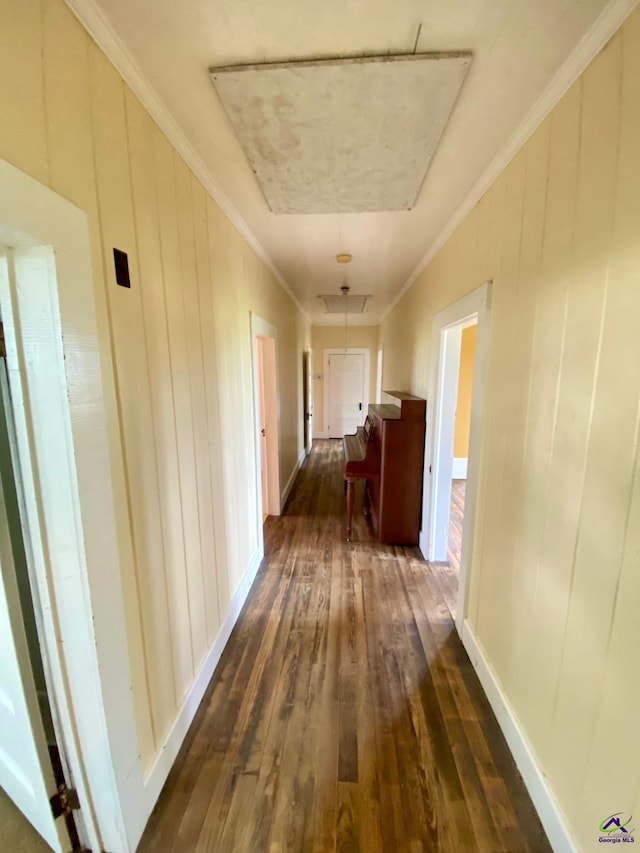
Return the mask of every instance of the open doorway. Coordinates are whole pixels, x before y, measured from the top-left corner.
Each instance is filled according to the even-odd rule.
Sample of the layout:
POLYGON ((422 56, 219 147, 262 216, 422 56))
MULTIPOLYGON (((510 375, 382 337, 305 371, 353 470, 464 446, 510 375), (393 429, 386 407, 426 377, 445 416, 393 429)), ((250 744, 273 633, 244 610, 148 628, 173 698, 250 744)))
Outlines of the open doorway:
POLYGON ((281 510, 280 497, 278 403, 277 360, 277 330, 271 325, 252 313, 252 330, 254 345, 254 384, 256 415, 256 464, 258 481, 260 528, 269 515, 279 515, 281 510))
POLYGON ((464 321, 456 330, 456 340, 459 340, 458 370, 454 385, 450 390, 456 397, 453 430, 451 484, 450 489, 447 558, 451 571, 453 589, 457 590, 462 542, 469 446, 469 437, 477 336, 477 314, 472 320, 464 321))
POLYGON ((305 453, 308 457, 312 450, 313 428, 312 429, 313 407, 312 357, 312 350, 306 349, 303 353, 302 378, 303 380, 303 428, 305 453))
POLYGON ((425 478, 423 493, 423 521, 420 544, 424 556, 430 561, 443 563, 449 580, 448 605, 460 634, 465 620, 471 547, 475 518, 480 428, 489 333, 489 306, 490 286, 490 281, 436 316, 433 325, 431 375, 429 398, 431 411, 427 426, 425 478))

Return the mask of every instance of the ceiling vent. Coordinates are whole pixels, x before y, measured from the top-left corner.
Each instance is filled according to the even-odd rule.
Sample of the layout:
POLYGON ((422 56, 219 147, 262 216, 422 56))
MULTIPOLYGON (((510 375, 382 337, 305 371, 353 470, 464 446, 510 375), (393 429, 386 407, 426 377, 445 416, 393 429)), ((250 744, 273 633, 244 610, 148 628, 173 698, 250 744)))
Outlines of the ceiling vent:
POLYGON ((335 295, 321 295, 317 297, 323 300, 328 314, 359 314, 364 313, 366 301, 373 297, 370 295, 365 295, 349 294, 347 298, 346 294, 341 296, 335 295))
POLYGON ((409 210, 413 207, 471 62, 469 52, 394 55, 210 68, 211 79, 270 208, 277 214, 304 214, 409 210))

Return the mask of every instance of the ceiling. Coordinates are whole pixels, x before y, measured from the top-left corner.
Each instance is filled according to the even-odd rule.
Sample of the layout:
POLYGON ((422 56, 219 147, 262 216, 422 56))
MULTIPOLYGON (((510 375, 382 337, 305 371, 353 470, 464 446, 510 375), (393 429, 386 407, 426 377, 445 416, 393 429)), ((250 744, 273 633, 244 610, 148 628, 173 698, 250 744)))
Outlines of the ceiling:
MULTIPOLYGON (((145 89, 157 97, 218 187, 218 197, 257 247, 314 324, 341 324, 341 316, 328 314, 319 294, 340 293, 346 269, 335 261, 335 254, 346 251, 354 256, 345 274, 352 293, 372 294, 358 323, 377 324, 459 216, 477 197, 490 172, 494 173, 526 125, 530 132, 532 113, 563 70, 567 77, 567 61, 575 48, 589 41, 589 32, 617 0, 420 0, 180 0, 93 0, 146 84, 145 89), (209 67, 406 53, 471 51, 473 58, 460 93, 412 211, 362 213, 278 214, 271 212, 210 80, 209 67)), ((82 19, 87 0, 67 0, 82 19)))

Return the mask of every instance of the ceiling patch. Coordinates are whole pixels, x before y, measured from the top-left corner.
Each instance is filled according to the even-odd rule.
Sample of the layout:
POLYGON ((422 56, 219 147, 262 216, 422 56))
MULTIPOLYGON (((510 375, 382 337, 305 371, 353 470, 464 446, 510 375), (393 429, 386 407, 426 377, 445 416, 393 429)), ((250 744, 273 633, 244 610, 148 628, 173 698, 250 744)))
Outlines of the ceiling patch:
POLYGON ((210 68, 210 77, 273 213, 296 214, 397 211, 412 209, 471 62, 470 53, 432 53, 210 68))

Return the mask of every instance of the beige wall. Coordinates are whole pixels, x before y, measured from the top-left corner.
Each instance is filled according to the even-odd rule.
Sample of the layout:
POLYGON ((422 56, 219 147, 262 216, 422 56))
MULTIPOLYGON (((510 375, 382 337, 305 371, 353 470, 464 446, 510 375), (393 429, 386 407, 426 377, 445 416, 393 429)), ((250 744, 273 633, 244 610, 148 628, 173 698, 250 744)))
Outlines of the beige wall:
POLYGON ((640 478, 637 473, 640 388, 640 238, 640 13, 638 9, 582 75, 433 260, 381 328, 385 350, 384 384, 407 384, 417 393, 425 393, 433 314, 489 279, 493 279, 491 337, 480 465, 479 507, 472 564, 469 621, 582 850, 597 848, 598 823, 613 812, 640 813, 640 681, 637 677, 640 642, 640 478))
POLYGON ((455 458, 467 458, 468 454, 471 407, 477 336, 477 324, 463 329, 461 337, 460 360, 458 379, 458 393, 457 397, 454 438, 454 450, 453 454, 455 458))
POLYGON ((107 405, 132 677, 141 760, 148 771, 161 748, 228 611, 230 602, 257 548, 250 312, 254 311, 278 328, 280 387, 280 448, 282 485, 287 484, 302 450, 301 352, 310 342, 310 329, 294 304, 212 200, 62 0, 4 0, 2 17, 12 25, 0 30, 0 156, 82 208, 88 215, 107 405), (112 247, 128 252, 132 283, 130 290, 115 286, 112 247))
MULTIPOLYGON (((341 348, 345 347, 345 331, 344 326, 329 327, 325 326, 312 326, 313 367, 314 421, 314 434, 323 432, 324 428, 324 349, 341 348)), ((375 402, 377 367, 377 357, 379 326, 349 326, 347 332, 347 344, 349 348, 361 348, 369 350, 370 364, 369 402, 375 402)))

